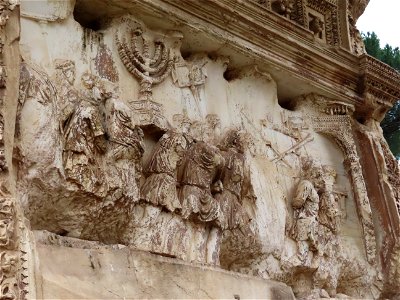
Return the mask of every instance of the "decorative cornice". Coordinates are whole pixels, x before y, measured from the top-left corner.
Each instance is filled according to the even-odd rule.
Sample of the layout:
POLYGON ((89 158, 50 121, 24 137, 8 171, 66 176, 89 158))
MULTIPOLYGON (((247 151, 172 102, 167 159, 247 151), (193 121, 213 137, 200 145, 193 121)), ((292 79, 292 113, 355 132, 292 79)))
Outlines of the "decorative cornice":
POLYGON ((361 92, 365 95, 365 94, 369 94, 373 95, 376 99, 376 101, 380 101, 381 103, 386 105, 391 106, 398 100, 400 100, 400 73, 386 64, 368 55, 363 55, 360 59, 362 82, 362 88, 361 92))
MULTIPOLYGON (((381 110, 386 111, 400 96, 400 85, 396 84, 400 78, 400 74, 390 67, 365 54, 358 56, 339 46, 333 47, 319 43, 314 37, 312 32, 299 24, 280 15, 253 1, 225 0, 194 1, 186 0, 177 1, 173 0, 164 0, 162 6, 167 10, 166 4, 179 10, 174 10, 169 7, 168 11, 181 19, 190 20, 188 16, 207 21, 207 32, 217 34, 221 39, 221 30, 236 37, 230 44, 239 51, 248 53, 250 43, 253 55, 259 58, 265 63, 280 68, 297 78, 313 84, 316 88, 321 90, 333 97, 349 103, 355 105, 356 109, 365 105, 371 95, 380 101, 375 102, 379 106, 383 105, 381 110)), ((151 1, 153 5, 158 6, 156 1, 151 1)), ((325 4, 332 7, 334 2, 325 4)), ((151 4, 147 1, 144 6, 151 4)))
MULTIPOLYGON (((323 92, 329 95, 350 103, 362 103, 362 97, 358 94, 359 78, 359 59, 349 51, 340 47, 332 47, 316 42, 312 32, 296 23, 264 8, 260 5, 251 1, 225 0, 194 1, 186 0, 177 1, 173 0, 157 1, 143 0, 138 8, 149 14, 157 10, 179 20, 180 22, 192 28, 194 23, 198 30, 203 30, 221 40, 226 39, 231 47, 248 56, 250 52, 252 56, 260 64, 265 64, 286 72, 295 78, 311 83, 317 88, 317 92, 323 92)), ((268 70, 274 78, 273 70, 268 70)))

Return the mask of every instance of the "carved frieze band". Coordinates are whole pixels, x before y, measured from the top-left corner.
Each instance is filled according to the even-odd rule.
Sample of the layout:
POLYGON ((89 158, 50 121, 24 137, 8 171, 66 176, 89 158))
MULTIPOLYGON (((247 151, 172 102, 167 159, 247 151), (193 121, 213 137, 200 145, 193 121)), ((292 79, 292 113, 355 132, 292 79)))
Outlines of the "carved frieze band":
POLYGON ((359 217, 363 230, 364 240, 368 262, 372 264, 375 262, 376 250, 375 234, 374 233, 371 208, 359 159, 351 130, 351 117, 347 115, 332 115, 334 116, 313 117, 312 122, 314 130, 332 137, 344 153, 345 159, 345 165, 352 181, 354 197, 357 207, 359 217))

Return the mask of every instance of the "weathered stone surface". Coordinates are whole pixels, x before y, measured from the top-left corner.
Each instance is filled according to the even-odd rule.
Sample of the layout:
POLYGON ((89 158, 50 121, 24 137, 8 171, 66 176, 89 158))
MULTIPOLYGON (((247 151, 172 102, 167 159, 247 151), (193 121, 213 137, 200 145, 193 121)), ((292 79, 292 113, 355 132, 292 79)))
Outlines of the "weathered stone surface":
POLYGON ((330 297, 378 298, 399 296, 400 171, 383 138, 378 123, 399 95, 400 74, 365 54, 355 23, 369 1, 298 0, 143 1, 78 0, 74 1, 22 1, 21 6, 16 2, 2 0, 0 8, 1 47, 0 92, 0 228, 1 293, 4 299, 57 298, 169 297, 174 298, 286 298, 312 299, 330 297))
POLYGON ((60 237, 54 245, 38 244, 37 249, 37 274, 39 274, 37 296, 44 299, 86 299, 90 298, 105 299, 157 298, 180 299, 294 299, 291 288, 284 284, 239 274, 201 265, 184 263, 176 260, 133 250, 127 247, 120 246, 110 247, 87 242, 75 243, 74 239, 60 237))

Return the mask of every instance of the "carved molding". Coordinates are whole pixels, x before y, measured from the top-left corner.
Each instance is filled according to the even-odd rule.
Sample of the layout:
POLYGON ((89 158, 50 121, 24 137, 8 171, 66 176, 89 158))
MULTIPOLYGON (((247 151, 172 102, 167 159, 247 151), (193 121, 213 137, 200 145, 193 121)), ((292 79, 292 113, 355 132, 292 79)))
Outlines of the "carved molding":
POLYGON ((364 55, 361 59, 361 72, 363 76, 362 79, 363 86, 362 92, 365 94, 369 94, 373 96, 378 104, 383 104, 390 107, 400 98, 400 91, 398 83, 400 80, 400 73, 386 64, 368 55, 364 55))
POLYGON ((361 75, 360 80, 359 91, 363 96, 364 100, 362 105, 357 106, 358 115, 362 115, 365 119, 372 118, 380 122, 383 119, 385 114, 400 97, 400 91, 398 83, 400 79, 400 73, 386 64, 364 53, 360 58, 361 75))
POLYGON ((28 252, 25 248, 23 238, 25 228, 22 219, 17 201, 11 194, 8 187, 8 181, 10 177, 5 154, 5 143, 4 138, 5 134, 4 113, 5 91, 7 88, 7 69, 10 70, 4 59, 4 53, 8 44, 6 33, 7 24, 13 10, 19 5, 18 1, 8 0, 0 0, 0 62, 0 129, 0 267, 0 299, 14 300, 19 299, 25 299, 28 292, 28 279, 27 256, 28 252))

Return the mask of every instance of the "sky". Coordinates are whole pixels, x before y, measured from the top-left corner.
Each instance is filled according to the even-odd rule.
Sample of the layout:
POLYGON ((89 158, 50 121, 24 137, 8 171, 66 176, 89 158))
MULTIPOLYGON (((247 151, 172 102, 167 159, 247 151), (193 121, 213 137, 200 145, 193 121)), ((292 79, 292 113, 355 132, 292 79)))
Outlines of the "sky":
POLYGON ((380 40, 380 46, 383 48, 387 43, 393 47, 400 47, 400 0, 370 0, 370 1, 363 15, 358 20, 356 25, 360 32, 375 32, 380 40))

